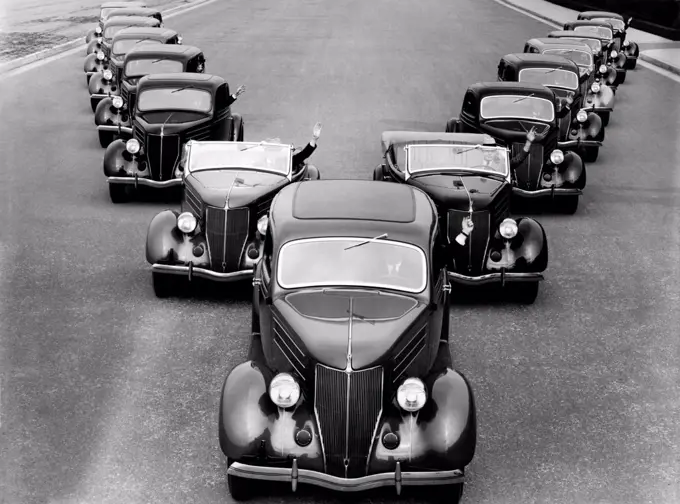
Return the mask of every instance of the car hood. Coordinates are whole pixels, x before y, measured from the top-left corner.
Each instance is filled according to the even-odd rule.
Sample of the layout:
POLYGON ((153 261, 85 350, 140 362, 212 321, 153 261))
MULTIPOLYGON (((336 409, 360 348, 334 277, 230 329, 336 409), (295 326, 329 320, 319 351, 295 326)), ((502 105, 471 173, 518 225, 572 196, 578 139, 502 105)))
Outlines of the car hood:
POLYGON ((496 195, 508 182, 475 175, 438 174, 418 175, 409 179, 409 183, 427 193, 441 210, 462 210, 467 211, 469 207, 469 199, 465 188, 469 191, 474 210, 481 210, 490 205, 496 195), (461 182, 461 178, 465 186, 461 182))
POLYGON ((193 172, 187 176, 187 181, 196 190, 203 201, 208 205, 219 207, 224 207, 228 204, 228 208, 238 208, 246 206, 258 199, 278 189, 289 180, 280 175, 249 170, 227 169, 216 169, 197 172, 193 172))
POLYGON ((426 304, 410 297, 371 291, 326 289, 293 293, 274 301, 273 306, 303 343, 312 359, 327 366, 338 369, 346 369, 350 358, 352 369, 357 370, 380 364, 399 340, 410 335, 410 325, 426 311, 426 304))

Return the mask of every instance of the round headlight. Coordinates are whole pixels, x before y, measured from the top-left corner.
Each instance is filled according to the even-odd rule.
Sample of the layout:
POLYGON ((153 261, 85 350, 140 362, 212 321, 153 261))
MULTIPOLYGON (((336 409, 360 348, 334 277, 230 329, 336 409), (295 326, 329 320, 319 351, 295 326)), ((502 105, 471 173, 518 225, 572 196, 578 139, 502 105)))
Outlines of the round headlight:
POLYGON ((269 387, 269 395, 271 399, 278 407, 287 408, 295 405, 298 401, 300 397, 300 388, 294 377, 287 373, 280 373, 273 378, 269 387))
POLYGON ((106 80, 112 80, 113 76, 113 72, 111 70, 107 69, 103 71, 103 78, 106 80))
POLYGON ((98 51, 96 56, 98 60, 103 60, 105 56, 103 52, 104 51, 98 51))
POLYGON ((562 151, 558 149, 556 149, 551 152, 550 158, 551 162, 555 165, 557 165, 561 164, 564 160, 564 155, 562 151))
POLYGON ((98 25, 95 29, 95 33, 100 34, 102 33, 102 28, 99 26, 98 25))
POLYGON ((102 44, 103 40, 103 37, 99 36, 101 37, 97 37, 97 42, 98 44, 102 44))
POLYGON ((591 85, 591 90, 593 93, 597 93, 600 91, 601 87, 599 83, 595 82, 591 85))
POLYGON ((265 236, 267 230, 268 224, 268 217, 265 215, 258 220, 257 225, 257 229, 259 233, 263 236, 265 236))
POLYGON ((397 400, 400 407, 408 412, 415 412, 420 410, 424 406, 427 399, 427 392, 424 384, 419 378, 407 378, 397 390, 397 400))
POLYGON ((506 239, 510 239, 516 236, 518 231, 518 227, 516 221, 511 218, 505 218, 501 223, 499 227, 499 231, 502 237, 506 239))
POLYGON ((127 141, 126 145, 126 149, 129 153, 134 154, 138 153, 140 149, 140 145, 138 141, 135 139, 131 139, 127 141))
POLYGON ((178 216, 177 221, 177 227, 184 233, 191 233, 196 229, 197 225, 197 221, 195 217, 192 213, 188 212, 183 212, 178 216))
POLYGON ((112 105, 116 108, 121 108, 123 105, 123 100, 121 96, 114 96, 112 99, 112 105))
POLYGON ((630 44, 631 43, 627 40, 623 42, 623 46, 626 47, 628 47, 630 44))
POLYGON ((588 117, 587 113, 583 110, 580 110, 577 114, 576 119, 577 117, 577 121, 582 123, 586 121, 588 117))
POLYGON ((619 53, 615 50, 612 50, 611 53, 611 57, 613 58, 617 58, 618 54, 619 53))
POLYGON ((599 71, 602 75, 603 74, 607 73, 607 66, 603 64, 599 67, 599 71))

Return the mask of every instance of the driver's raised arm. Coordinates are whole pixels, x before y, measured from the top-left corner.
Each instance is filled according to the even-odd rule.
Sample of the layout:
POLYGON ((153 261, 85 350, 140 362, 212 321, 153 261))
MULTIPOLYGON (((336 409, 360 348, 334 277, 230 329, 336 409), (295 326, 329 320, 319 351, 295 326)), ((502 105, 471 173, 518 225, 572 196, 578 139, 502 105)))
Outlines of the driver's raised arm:
POLYGON ((530 151, 531 146, 533 142, 536 138, 535 128, 532 128, 526 135, 527 140, 522 150, 515 156, 510 160, 511 169, 515 168, 523 162, 527 157, 530 151))
POLYGON ((313 133, 312 138, 306 146, 299 152, 293 155, 292 163, 294 168, 299 167, 306 159, 310 157, 315 150, 317 146, 316 142, 320 136, 322 128, 322 124, 317 122, 313 129, 313 133))
POLYGON ((557 111, 556 115, 558 119, 560 119, 564 117, 570 113, 571 111, 571 106, 573 103, 573 98, 571 97, 567 97, 565 101, 565 105, 559 110, 557 111))
POLYGON ((235 93, 229 96, 227 104, 227 107, 233 104, 242 93, 246 91, 246 87, 245 85, 241 85, 237 89, 235 93))

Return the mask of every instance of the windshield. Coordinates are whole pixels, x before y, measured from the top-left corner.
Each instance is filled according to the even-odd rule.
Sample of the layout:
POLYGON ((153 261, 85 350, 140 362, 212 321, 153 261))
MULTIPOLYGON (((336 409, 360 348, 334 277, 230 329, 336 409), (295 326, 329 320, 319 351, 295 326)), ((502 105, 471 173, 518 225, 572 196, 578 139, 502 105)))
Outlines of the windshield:
POLYGON ((551 101, 541 98, 528 96, 509 95, 485 96, 481 101, 480 114, 484 119, 503 118, 515 118, 548 121, 554 121, 554 105, 551 101))
POLYGON ((425 255, 422 250, 412 245, 381 239, 369 242, 364 238, 316 238, 287 242, 279 251, 277 279, 283 289, 292 289, 308 287, 366 287, 391 289, 413 293, 423 292, 427 284, 427 264, 425 255))
POLYGON ((616 29, 620 31, 621 31, 625 30, 625 24, 623 20, 612 18, 601 17, 599 18, 592 18, 592 20, 597 21, 604 21, 610 24, 616 29))
POLYGON ((187 110, 207 113, 212 109, 212 96, 210 92, 202 89, 186 88, 188 89, 176 88, 152 88, 144 91, 139 95, 137 106, 139 111, 143 112, 155 110, 187 110))
POLYGON ((596 39, 588 38, 569 38, 569 40, 572 40, 582 42, 588 45, 594 53, 597 53, 601 51, 602 47, 601 41, 596 39))
POLYGON ((217 142, 192 145, 190 150, 188 171, 192 172, 197 171, 215 169, 236 168, 241 170, 248 169, 265 171, 288 175, 291 169, 291 163, 292 149, 290 145, 268 144, 260 144, 249 142, 217 142))
POLYGON ((128 77, 138 77, 151 74, 166 73, 179 73, 183 72, 184 68, 183 62, 175 60, 152 58, 154 59, 136 59, 128 62, 125 69, 125 75, 128 77))
POLYGON ((600 38, 607 39, 611 39, 613 36, 612 30, 606 27, 590 26, 578 26, 574 28, 574 32, 581 33, 595 33, 600 38))
POLYGON ((113 44, 113 48, 112 50, 114 55, 122 55, 127 53, 135 47, 151 44, 162 44, 162 42, 157 40, 147 39, 126 39, 117 41, 113 44))
POLYGON ((463 145, 432 144, 428 145, 411 145, 407 147, 408 153, 407 170, 411 173, 430 170, 443 170, 450 169, 475 171, 500 174, 506 177, 509 173, 508 162, 508 154, 506 149, 494 146, 484 147, 485 146, 463 145))
POLYGON ((550 49, 544 51, 544 54, 552 54, 559 55, 571 60, 575 63, 580 66, 589 66, 593 64, 592 56, 593 55, 585 51, 574 50, 568 49, 550 49))
POLYGON ((559 69, 530 68, 520 70, 519 75, 519 82, 531 83, 564 88, 574 90, 578 88, 579 84, 579 78, 577 74, 571 71, 559 69))

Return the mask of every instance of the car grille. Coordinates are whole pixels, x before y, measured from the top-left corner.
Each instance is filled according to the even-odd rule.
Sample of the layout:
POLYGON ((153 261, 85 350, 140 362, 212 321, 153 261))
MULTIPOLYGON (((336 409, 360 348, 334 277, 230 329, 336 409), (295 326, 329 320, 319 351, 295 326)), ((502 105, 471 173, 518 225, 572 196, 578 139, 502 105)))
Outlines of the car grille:
POLYGON ((179 135, 164 135, 166 136, 147 134, 146 150, 151 176, 154 180, 160 181, 164 181, 172 179, 174 169, 178 161, 181 149, 179 135))
POLYGON ((455 240, 462 230, 462 223, 463 219, 469 216, 469 212, 460 210, 448 210, 448 232, 449 238, 452 244, 452 253, 455 264, 456 272, 463 274, 477 275, 482 273, 490 235, 490 211, 486 210, 473 212, 471 217, 474 227, 470 234, 467 238, 464 246, 460 246, 455 240))
POLYGON ((348 373, 317 364, 315 386, 315 408, 324 450, 327 474, 340 477, 355 478, 367 475, 367 466, 376 427, 382 411, 383 397, 383 368, 379 367, 348 373))
POLYGON ((248 235, 249 225, 249 208, 231 209, 227 210, 214 207, 206 207, 206 234, 210 256, 212 269, 221 272, 230 272, 239 270, 242 255, 248 235))

